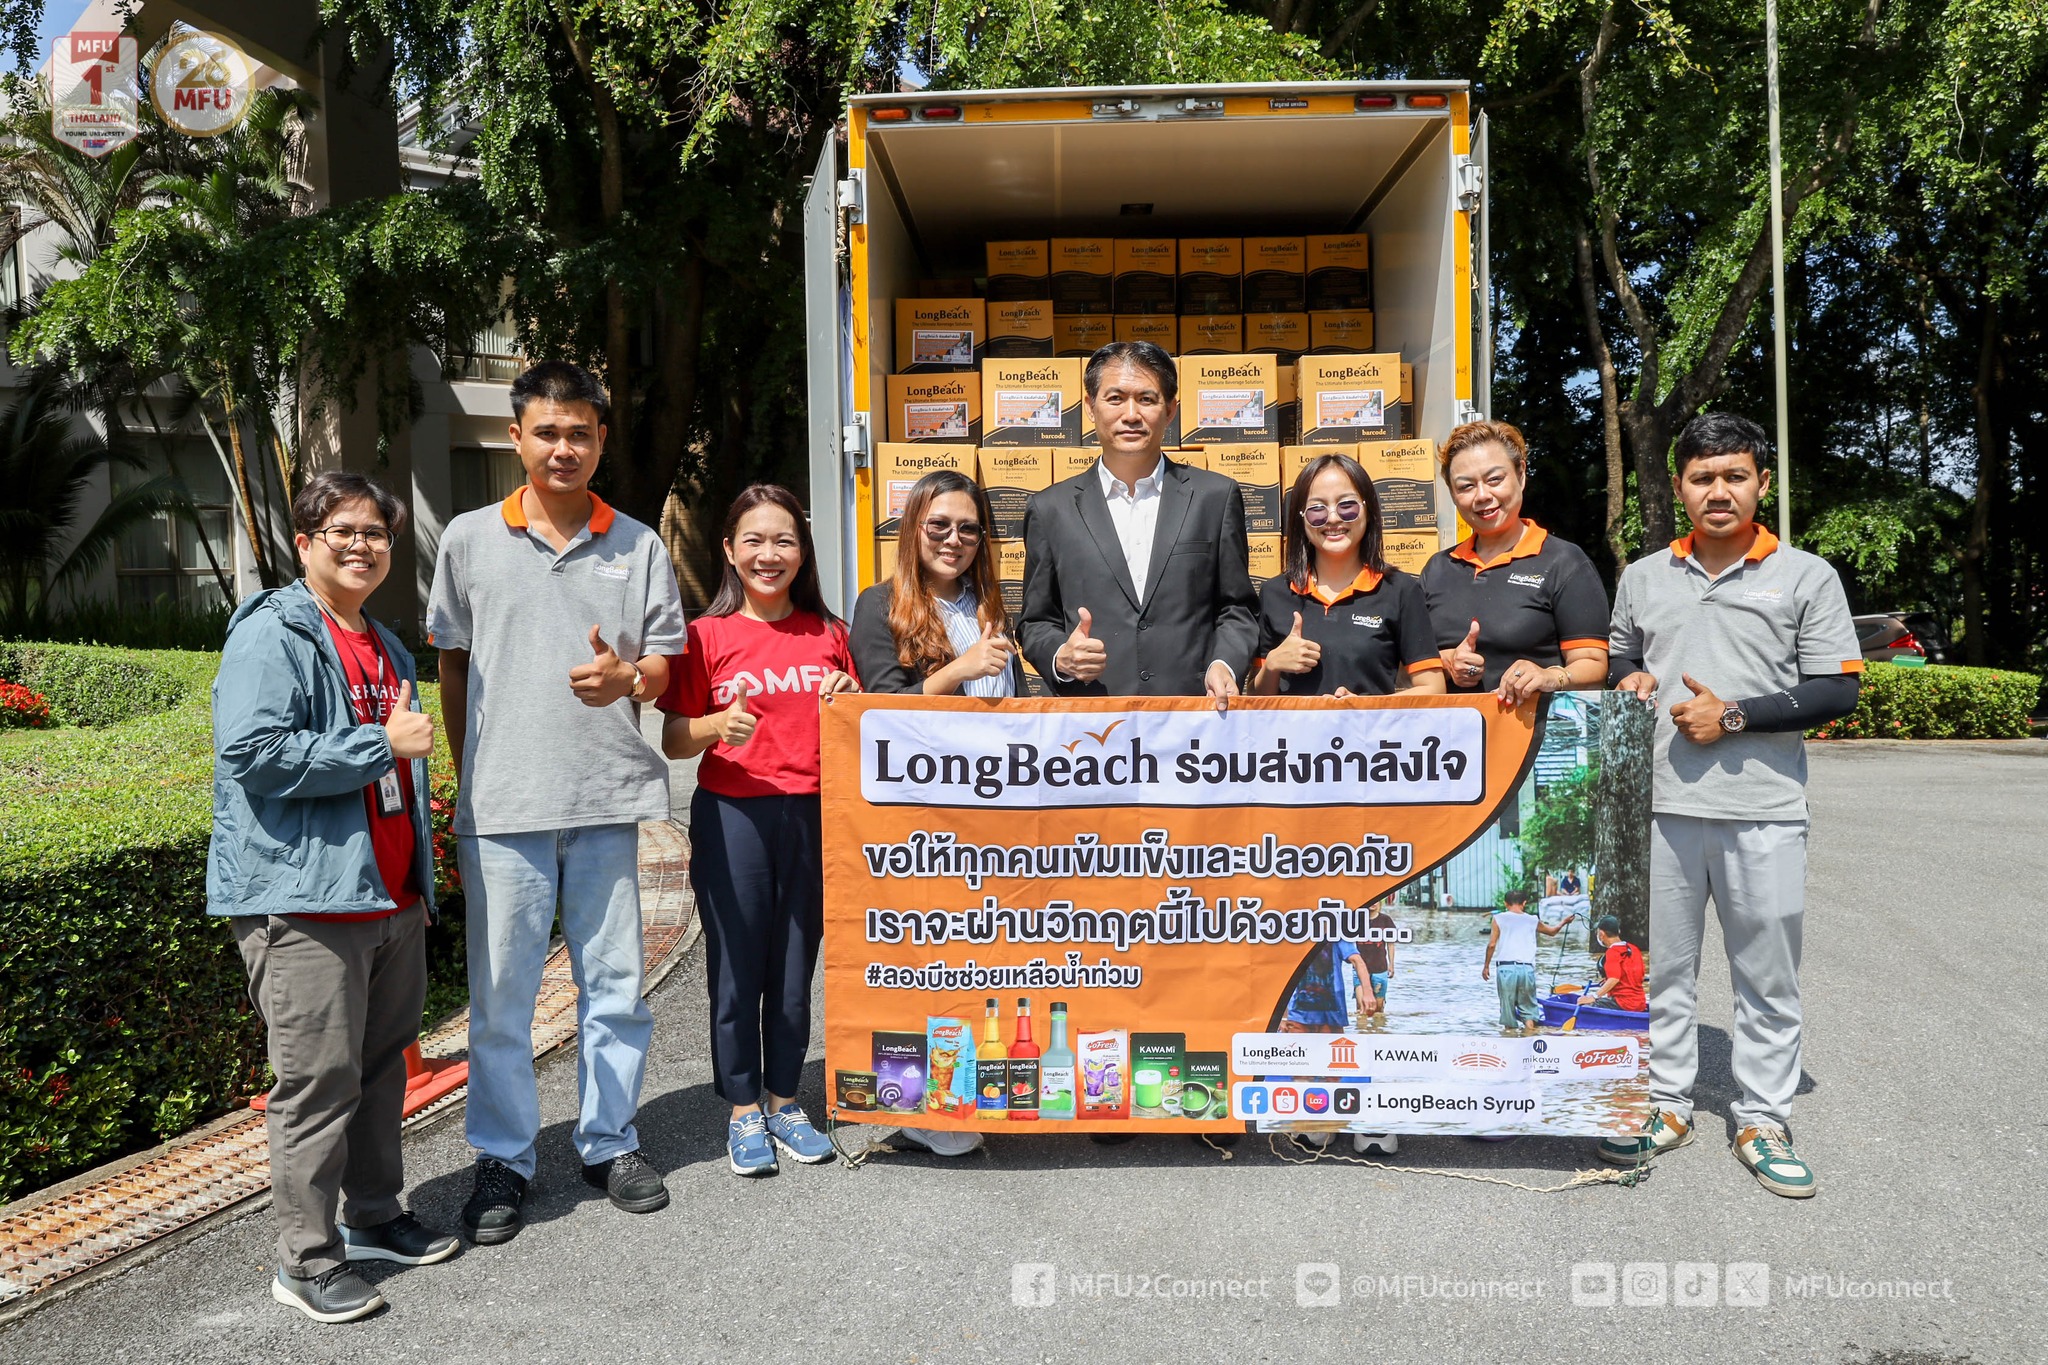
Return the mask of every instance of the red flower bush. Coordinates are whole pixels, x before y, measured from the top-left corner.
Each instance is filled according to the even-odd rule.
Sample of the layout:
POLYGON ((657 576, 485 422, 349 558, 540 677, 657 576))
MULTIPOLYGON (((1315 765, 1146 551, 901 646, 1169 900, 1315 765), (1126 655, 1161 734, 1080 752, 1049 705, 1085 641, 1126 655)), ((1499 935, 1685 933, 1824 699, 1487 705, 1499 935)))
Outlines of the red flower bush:
POLYGON ((17 728, 41 729, 48 727, 51 722, 51 708, 45 696, 19 684, 0 681, 0 729, 17 728))

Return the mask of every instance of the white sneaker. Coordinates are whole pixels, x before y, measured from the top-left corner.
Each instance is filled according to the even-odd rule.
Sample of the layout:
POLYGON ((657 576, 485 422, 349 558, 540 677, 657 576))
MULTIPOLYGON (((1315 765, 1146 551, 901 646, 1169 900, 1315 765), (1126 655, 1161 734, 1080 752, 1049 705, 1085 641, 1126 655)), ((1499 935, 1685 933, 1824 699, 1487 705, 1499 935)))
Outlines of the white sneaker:
POLYGON ((1389 1156, 1397 1154, 1399 1150, 1399 1137, 1394 1134, 1353 1134, 1353 1148, 1358 1154, 1376 1153, 1389 1156))
POLYGON ((970 1131, 914 1129, 906 1127, 899 1130, 890 1141, 893 1146, 905 1146, 926 1151, 941 1157, 961 1157, 983 1147, 983 1134, 970 1131))

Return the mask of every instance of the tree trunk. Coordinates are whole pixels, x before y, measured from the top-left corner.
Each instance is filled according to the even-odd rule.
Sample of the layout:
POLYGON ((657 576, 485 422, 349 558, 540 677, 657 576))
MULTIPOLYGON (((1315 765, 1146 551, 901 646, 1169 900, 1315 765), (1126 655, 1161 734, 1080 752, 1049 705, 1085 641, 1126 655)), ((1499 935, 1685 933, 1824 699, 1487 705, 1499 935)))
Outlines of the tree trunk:
POLYGON ((1628 563, 1628 550, 1622 530, 1625 511, 1626 476, 1622 446, 1618 379, 1612 355, 1600 320, 1590 236, 1584 227, 1579 228, 1576 241, 1579 283, 1589 341, 1600 383, 1603 444, 1606 476, 1605 517, 1605 540, 1618 577, 1628 563))
POLYGON ((1640 392, 1628 405, 1626 421, 1643 525, 1643 542, 1646 549, 1661 548, 1676 537, 1676 518, 1669 459, 1673 433, 1665 411, 1640 392))
POLYGON ((1994 403, 2000 306, 1998 300, 1985 295, 1979 309, 1980 330, 1978 374, 1972 390, 1977 460, 1971 520, 1961 559, 1964 604, 1965 658, 1970 666, 1985 667, 1988 660, 1985 579, 1992 501, 2003 485, 2003 441, 1996 424, 1994 403))
POLYGON ((1652 750, 1655 731, 1654 708, 1628 695, 1609 692, 1602 695, 1598 778, 1595 789, 1595 876, 1592 892, 1592 916, 1612 914, 1620 921, 1622 936, 1648 955, 1650 949, 1649 874, 1652 750))

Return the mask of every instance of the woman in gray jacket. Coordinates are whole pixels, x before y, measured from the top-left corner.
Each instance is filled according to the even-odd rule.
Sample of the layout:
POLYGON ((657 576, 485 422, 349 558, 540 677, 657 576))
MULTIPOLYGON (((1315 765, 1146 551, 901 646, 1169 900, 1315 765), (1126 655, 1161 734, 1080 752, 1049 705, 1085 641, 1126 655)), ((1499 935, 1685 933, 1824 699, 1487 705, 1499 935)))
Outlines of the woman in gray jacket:
POLYGON ((347 1322, 379 1310, 386 1301, 348 1263, 374 1259, 416 1266, 448 1259, 460 1244, 423 1226, 403 1209, 400 1131, 408 1047, 417 1039, 426 986, 424 929, 432 910, 434 872, 426 780, 433 724, 417 704, 412 656, 388 629, 364 615, 364 602, 385 577, 406 509, 389 491, 361 475, 331 471, 314 477, 292 504, 302 580, 246 599, 233 615, 212 699, 216 760, 208 885, 209 913, 229 917, 250 978, 250 997, 268 1025, 268 1054, 277 1079, 266 1108, 273 1196, 280 1228, 273 1298, 321 1322, 347 1322))

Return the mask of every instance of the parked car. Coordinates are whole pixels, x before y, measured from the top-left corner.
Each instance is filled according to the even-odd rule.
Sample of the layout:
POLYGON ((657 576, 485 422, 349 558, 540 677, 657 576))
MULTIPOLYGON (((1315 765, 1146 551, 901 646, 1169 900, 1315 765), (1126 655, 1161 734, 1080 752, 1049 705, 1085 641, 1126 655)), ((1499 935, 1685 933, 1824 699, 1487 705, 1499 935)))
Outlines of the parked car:
POLYGON ((1926 612, 1897 612, 1860 615, 1853 618, 1863 656, 1866 660, 1888 662, 1907 655, 1922 658, 1928 663, 1939 664, 1949 662, 1949 641, 1937 617, 1926 612))

